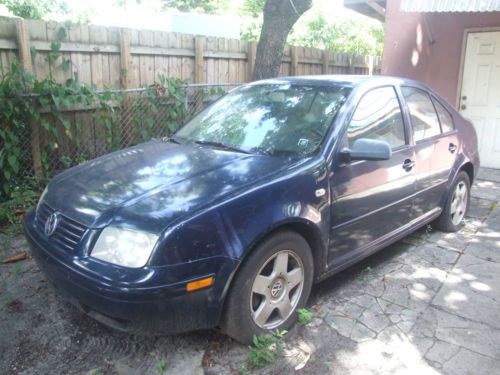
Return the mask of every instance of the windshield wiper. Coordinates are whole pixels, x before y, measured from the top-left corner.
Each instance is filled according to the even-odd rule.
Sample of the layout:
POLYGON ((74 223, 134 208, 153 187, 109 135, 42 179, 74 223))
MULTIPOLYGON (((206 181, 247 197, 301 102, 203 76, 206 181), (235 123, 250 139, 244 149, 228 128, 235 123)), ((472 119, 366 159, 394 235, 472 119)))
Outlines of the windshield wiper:
POLYGON ((222 143, 214 141, 197 140, 193 142, 200 145, 205 145, 230 151, 233 151, 246 154, 250 154, 250 152, 232 146, 226 145, 222 143))
POLYGON ((171 136, 169 137, 167 136, 162 138, 162 141, 166 142, 170 142, 178 144, 182 144, 181 143, 175 136, 171 136))

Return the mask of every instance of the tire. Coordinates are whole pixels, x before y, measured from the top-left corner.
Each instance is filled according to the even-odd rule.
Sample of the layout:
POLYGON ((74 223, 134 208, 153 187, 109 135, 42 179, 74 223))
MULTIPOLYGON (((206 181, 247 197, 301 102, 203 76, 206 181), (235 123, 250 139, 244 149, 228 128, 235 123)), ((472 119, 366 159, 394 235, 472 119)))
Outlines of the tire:
POLYGON ((435 226, 439 229, 446 232, 455 232, 461 229, 464 224, 463 220, 469 207, 470 195, 470 179, 467 173, 463 171, 460 171, 456 178, 448 193, 444 208, 440 216, 435 222, 435 226))
POLYGON ((314 268, 312 253, 309 245, 303 237, 292 231, 282 231, 270 236, 254 249, 244 262, 237 274, 228 295, 221 324, 222 331, 236 340, 244 344, 251 343, 253 336, 277 330, 288 330, 296 321, 296 310, 304 307, 308 299, 313 282, 314 268))

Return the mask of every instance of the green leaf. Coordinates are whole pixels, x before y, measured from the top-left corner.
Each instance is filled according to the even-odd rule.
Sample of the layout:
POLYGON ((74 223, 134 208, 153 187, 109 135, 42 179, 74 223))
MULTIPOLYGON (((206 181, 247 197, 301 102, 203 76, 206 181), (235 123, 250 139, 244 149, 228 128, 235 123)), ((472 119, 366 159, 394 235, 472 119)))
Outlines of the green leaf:
POLYGON ((69 70, 70 66, 70 60, 68 59, 63 59, 62 64, 62 68, 64 72, 67 72, 69 70))
POLYGON ((66 39, 67 37, 67 33, 65 28, 64 27, 60 27, 57 32, 57 39, 61 41, 66 39))
POLYGON ((50 49, 52 53, 57 53, 59 52, 61 47, 61 43, 57 41, 55 41, 50 44, 50 49))
POLYGON ((11 155, 7 157, 9 165, 12 167, 12 168, 16 174, 18 173, 19 169, 19 165, 17 157, 15 155, 11 155))

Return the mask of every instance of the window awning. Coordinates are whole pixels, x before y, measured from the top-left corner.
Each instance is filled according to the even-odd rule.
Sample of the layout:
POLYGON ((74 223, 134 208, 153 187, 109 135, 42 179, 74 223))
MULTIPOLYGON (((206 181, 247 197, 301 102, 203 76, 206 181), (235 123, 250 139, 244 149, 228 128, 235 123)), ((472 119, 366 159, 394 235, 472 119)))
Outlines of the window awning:
POLYGON ((403 12, 485 12, 500 11, 500 0, 401 0, 401 5, 400 10, 403 12))

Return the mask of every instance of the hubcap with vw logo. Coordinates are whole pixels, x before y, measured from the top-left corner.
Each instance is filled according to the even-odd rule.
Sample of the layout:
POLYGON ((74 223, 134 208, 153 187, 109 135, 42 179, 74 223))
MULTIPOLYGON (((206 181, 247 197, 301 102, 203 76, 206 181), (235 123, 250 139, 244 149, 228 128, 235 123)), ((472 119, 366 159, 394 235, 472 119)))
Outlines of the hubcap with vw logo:
POLYGON ((52 212, 54 213, 50 214, 45 223, 44 230, 45 235, 47 236, 51 236, 56 230, 60 221, 60 216, 59 212, 52 212))
POLYGON ((264 263, 254 279, 250 296, 250 306, 252 319, 256 325, 264 329, 274 329, 287 320, 293 313, 301 297, 304 285, 304 266, 299 256, 292 250, 282 250, 275 253, 264 263))

